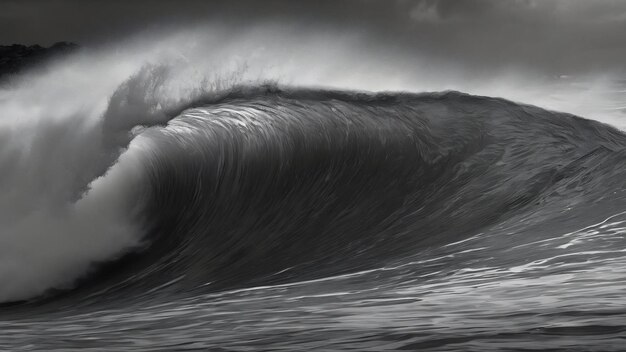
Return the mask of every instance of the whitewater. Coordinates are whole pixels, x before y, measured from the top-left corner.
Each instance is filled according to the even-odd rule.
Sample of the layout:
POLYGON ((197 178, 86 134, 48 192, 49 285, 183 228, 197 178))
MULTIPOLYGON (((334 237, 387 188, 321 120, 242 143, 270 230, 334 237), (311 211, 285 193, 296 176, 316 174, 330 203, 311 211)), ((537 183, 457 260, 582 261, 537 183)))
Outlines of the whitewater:
POLYGON ((626 203, 624 187, 626 82, 610 74, 546 77, 530 72, 475 73, 418 58, 379 53, 363 56, 368 41, 357 33, 340 36, 309 34, 306 40, 294 40, 281 26, 265 26, 245 31, 203 26, 174 33, 139 35, 125 41, 82 50, 0 81, 0 350, 290 350, 588 350, 619 351, 624 344, 626 309, 621 296, 626 288, 626 203))

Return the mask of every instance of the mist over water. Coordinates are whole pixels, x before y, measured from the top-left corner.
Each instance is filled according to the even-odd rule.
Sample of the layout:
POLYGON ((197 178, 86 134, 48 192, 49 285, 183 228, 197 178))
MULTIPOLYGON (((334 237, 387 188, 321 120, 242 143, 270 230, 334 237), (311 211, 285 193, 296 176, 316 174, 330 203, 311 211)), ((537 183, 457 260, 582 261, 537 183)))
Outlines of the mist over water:
MULTIPOLYGON (((252 317, 246 329, 265 331, 266 315, 278 316, 280 330, 298 320, 290 312, 312 316, 311 331, 324 330, 324 318, 340 345, 348 343, 338 335, 342 329, 364 331, 388 318, 391 335, 406 332, 398 317, 436 315, 447 295, 466 298, 424 331, 448 325, 452 335, 463 328, 452 323, 482 297, 494 297, 494 321, 508 315, 516 287, 548 287, 554 303, 571 293, 563 288, 621 261, 624 205, 619 170, 609 167, 623 162, 626 121, 626 82, 614 72, 586 72, 579 75, 548 74, 519 67, 486 72, 370 42, 363 32, 328 33, 290 25, 262 25, 245 29, 202 25, 171 33, 138 34, 126 41, 83 49, 0 83, 0 303, 46 300, 69 307, 76 284, 98 276, 101 268, 137 252, 140 259, 120 268, 121 277, 87 287, 90 319, 102 322, 114 320, 133 327, 160 305, 168 318, 190 310, 184 324, 219 313, 225 318, 204 329, 226 332, 229 322, 241 301, 252 317), (559 271, 522 277, 545 264, 559 268, 577 256, 583 278, 560 276, 559 271), (108 293, 131 287, 128 301, 142 306, 141 317, 125 316, 123 300, 108 293), (411 233, 422 233, 418 260, 391 255, 412 247, 411 233), (450 90, 487 97, 472 97, 456 93, 374 96, 354 92, 437 92, 450 90), (590 249, 568 252, 563 262, 551 250, 561 245, 565 249, 588 240, 590 249), (244 289, 230 293, 221 305, 221 287, 244 289), (583 120, 556 111, 607 123, 618 129, 583 120), (272 315, 271 307, 285 303, 288 308, 272 315), (322 265, 326 251, 335 267, 322 265), (501 277, 503 290, 493 289, 501 277), (168 293, 184 294, 168 301, 168 293), (577 223, 577 214, 590 217, 577 223)), ((12 313, 27 332, 30 320, 52 324, 18 306, 12 313)), ((213 336, 203 341, 190 325, 188 338, 202 348, 224 342, 213 336)), ((521 307, 540 310, 529 292, 518 300, 521 307)), ((618 267, 599 283, 624 279, 618 267)), ((598 292, 572 297, 573 305, 589 297, 603 297, 598 292)), ((473 333, 492 323, 473 321, 473 333)), ((69 324, 79 319, 70 314, 58 318, 69 324)), ((406 346, 420 347, 417 335, 406 346)), ((299 329, 293 340, 308 339, 299 329)), ((606 290, 617 293, 623 287, 616 285, 606 290)))

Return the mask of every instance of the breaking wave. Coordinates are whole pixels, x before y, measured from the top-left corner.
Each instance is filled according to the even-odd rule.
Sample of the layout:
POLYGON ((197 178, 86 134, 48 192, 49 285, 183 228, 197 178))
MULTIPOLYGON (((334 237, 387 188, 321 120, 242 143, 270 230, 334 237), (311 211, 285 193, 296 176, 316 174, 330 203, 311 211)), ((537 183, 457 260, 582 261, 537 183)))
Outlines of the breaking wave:
MULTIPOLYGON (((174 65, 145 59, 163 55, 137 50, 121 65, 118 57, 84 52, 52 64, 47 71, 37 71, 4 83, 0 92, 0 300, 5 316, 20 318, 56 314, 69 323, 85 311, 98 312, 104 326, 112 321, 107 310, 149 306, 150 314, 165 308, 170 314, 191 301, 194 308, 222 304, 230 315, 251 291, 260 290, 258 314, 260 320, 247 322, 260 331, 270 328, 262 314, 287 314, 288 310, 274 311, 275 305, 288 305, 305 297, 352 297, 334 314, 349 316, 344 322, 324 317, 319 321, 352 327, 373 309, 399 309, 388 321, 405 330, 402 309, 409 309, 411 318, 422 313, 459 318, 453 336, 474 325, 463 318, 482 304, 466 292, 488 295, 501 305, 494 308, 493 321, 518 314, 502 308, 519 304, 543 317, 552 309, 567 315, 572 304, 615 304, 607 292, 619 292, 624 250, 624 171, 626 135, 615 127, 577 116, 511 101, 527 95, 502 91, 511 100, 446 90, 437 93, 371 92, 342 89, 361 85, 338 80, 323 89, 305 74, 284 85, 271 81, 281 74, 248 66, 223 67, 219 54, 197 72, 198 57, 164 54, 174 65), (537 290, 551 285, 556 301, 567 296, 564 306, 540 306, 537 290), (599 285, 562 291, 579 278, 560 274, 569 270, 591 276, 599 285), (450 292, 462 295, 473 306, 463 306, 463 299, 438 305, 450 292), (416 291, 425 305, 388 303, 407 300, 416 291), (314 296, 327 280, 336 285, 314 296), (221 294, 238 297, 224 303, 217 298, 221 294), (528 282, 524 292, 515 291, 520 281, 528 282), (288 290, 301 284, 306 295, 288 290), (533 281, 549 277, 554 284, 533 281), (590 289, 605 284, 602 293, 590 289), (92 74, 102 68, 95 84, 92 74)), ((295 329, 294 316, 284 316, 285 329, 295 329)), ((296 303, 291 308, 309 312, 307 306, 296 303)), ((182 318, 196 323, 193 313, 182 318)), ((413 342, 423 337, 402 335, 413 342)), ((231 334, 226 344, 239 339, 231 334)), ((231 51, 242 52, 234 43, 231 51)))
MULTIPOLYGON (((519 214, 553 206, 554 198, 572 201, 617 182, 614 167, 616 160, 623 160, 626 137, 612 127, 589 120, 497 99, 453 92, 416 94, 398 93, 371 94, 340 91, 308 90, 268 86, 238 88, 196 101, 162 126, 146 129, 106 176, 95 180, 80 200, 42 216, 35 211, 12 229, 21 238, 4 237, 3 256, 14 263, 3 268, 3 297, 15 300, 35 297, 50 289, 65 289, 81 276, 85 281, 77 291, 126 294, 129 289, 139 296, 154 289, 175 294, 318 278, 383 266, 427 249, 461 241, 519 214), (45 245, 30 240, 29 234, 60 242, 61 249, 41 238, 45 245), (39 248, 31 257, 17 245, 39 248), (36 277, 29 276, 29 266, 39 270, 36 277), (118 257, 125 265, 112 265, 118 257)), ((114 107, 108 106, 102 130, 111 147, 97 149, 100 154, 131 142, 127 134, 118 136, 108 115, 114 107), (115 144, 108 135, 116 135, 115 144)))

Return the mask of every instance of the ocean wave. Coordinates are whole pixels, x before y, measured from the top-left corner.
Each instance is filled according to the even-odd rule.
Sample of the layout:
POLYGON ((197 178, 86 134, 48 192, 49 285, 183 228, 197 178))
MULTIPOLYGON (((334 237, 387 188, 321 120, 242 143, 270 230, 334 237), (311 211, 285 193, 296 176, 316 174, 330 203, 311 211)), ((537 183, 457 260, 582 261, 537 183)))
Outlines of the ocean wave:
POLYGON ((141 151, 123 154, 133 162, 121 161, 102 182, 116 182, 116 189, 135 191, 130 185, 141 185, 146 189, 132 201, 143 205, 134 217, 145 233, 141 247, 124 245, 132 254, 93 259, 99 269, 84 276, 70 296, 83 295, 105 300, 130 294, 138 298, 154 293, 176 295, 315 279, 380 267, 426 251, 466 239, 523 214, 549 213, 563 198, 571 203, 604 193, 609 186, 620 181, 613 166, 616 160, 623 160, 626 137, 616 129, 597 122, 499 99, 453 92, 414 94, 402 93, 373 94, 344 91, 309 90, 272 86, 236 88, 191 102, 164 125, 141 132, 141 151), (135 177, 128 178, 127 171, 131 166, 135 177))

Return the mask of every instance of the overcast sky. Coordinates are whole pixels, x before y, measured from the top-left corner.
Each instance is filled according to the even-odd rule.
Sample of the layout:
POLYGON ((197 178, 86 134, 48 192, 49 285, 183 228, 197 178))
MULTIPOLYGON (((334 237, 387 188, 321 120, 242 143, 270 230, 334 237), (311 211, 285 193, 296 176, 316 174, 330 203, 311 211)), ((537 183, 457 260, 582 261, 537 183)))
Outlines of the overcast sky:
POLYGON ((573 72, 595 70, 618 70, 624 72, 626 67, 626 1, 608 0, 601 1, 579 0, 417 0, 345 1, 251 0, 240 1, 178 0, 0 0, 0 44, 22 43, 47 45, 59 41, 71 41, 88 46, 120 39, 139 31, 150 31, 204 22, 221 23, 239 28, 267 23, 286 23, 298 25, 308 31, 338 32, 357 31, 370 37, 373 45, 392 49, 397 48, 431 57, 457 61, 471 66, 488 68, 492 65, 516 65, 539 66, 548 71, 573 72))

